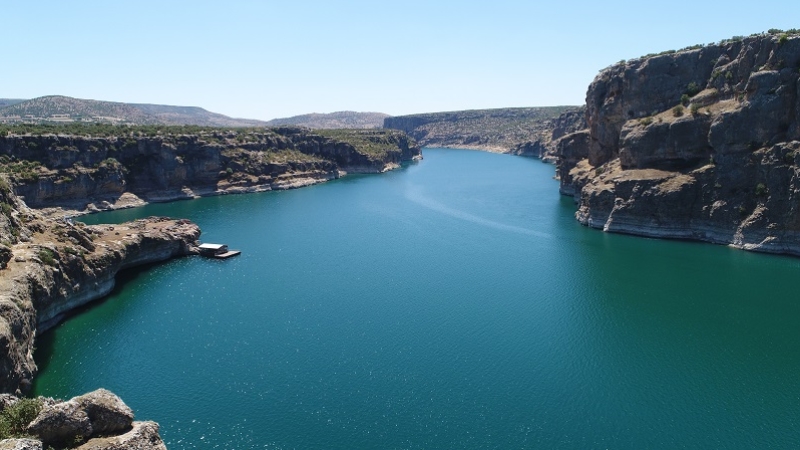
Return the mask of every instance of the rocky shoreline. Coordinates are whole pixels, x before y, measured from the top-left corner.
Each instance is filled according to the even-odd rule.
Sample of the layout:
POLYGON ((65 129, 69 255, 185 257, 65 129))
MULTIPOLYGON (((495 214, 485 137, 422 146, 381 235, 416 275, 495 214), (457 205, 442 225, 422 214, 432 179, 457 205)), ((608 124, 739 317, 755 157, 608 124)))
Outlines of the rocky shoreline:
MULTIPOLYGON (((0 289, 0 378, 0 392, 22 395, 29 390, 37 369, 33 356, 36 336, 55 325, 74 309, 106 295, 113 289, 118 271, 137 266, 197 253, 197 243, 200 233, 199 227, 189 221, 155 217, 117 225, 87 226, 67 220, 51 219, 28 207, 13 193, 5 178, 0 177, 0 289)), ((82 448, 164 448, 155 423, 125 423, 112 429, 90 423, 98 406, 75 407, 75 401, 61 407, 51 400, 43 400, 42 415, 54 408, 55 419, 39 419, 19 433, 38 436, 39 440, 15 440, 0 441, 0 448, 42 448, 43 444, 60 446, 83 444, 82 448), (77 424, 81 427, 67 441, 53 436, 77 424), (102 439, 88 439, 95 436, 102 439)), ((6 396, 0 404, 0 412, 18 401, 6 396)), ((110 403, 123 403, 111 393, 102 393, 99 397, 117 399, 110 403)))
POLYGON ((0 380, 0 391, 22 393, 27 391, 36 372, 33 354, 35 336, 58 323, 69 311, 108 294, 114 286, 116 274, 121 270, 168 259, 173 257, 197 253, 196 246, 200 228, 188 221, 154 217, 116 226, 84 226, 60 220, 47 219, 28 209, 6 191, 4 201, 17 201, 15 211, 1 218, 6 220, 0 231, 0 237, 10 245, 3 244, 0 278, 0 344, 4 350, 0 355, 0 367, 4 376, 0 380))

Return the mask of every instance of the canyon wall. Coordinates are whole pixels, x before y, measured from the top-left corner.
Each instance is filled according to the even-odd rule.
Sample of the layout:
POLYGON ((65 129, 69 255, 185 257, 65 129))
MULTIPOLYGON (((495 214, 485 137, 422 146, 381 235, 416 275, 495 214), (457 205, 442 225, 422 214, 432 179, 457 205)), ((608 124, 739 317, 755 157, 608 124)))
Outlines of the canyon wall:
POLYGON ((86 127, 86 134, 49 132, 45 129, 32 133, 14 133, 0 137, 0 165, 10 176, 15 191, 30 206, 36 208, 60 207, 80 212, 138 205, 154 201, 164 201, 201 196, 292 188, 334 179, 348 172, 377 173, 397 167, 403 162, 421 158, 420 148, 402 132, 383 130, 324 130, 316 132, 300 128, 250 129, 199 129, 189 134, 178 128, 165 128, 161 131, 122 127, 114 128, 111 135, 91 135, 92 127, 86 127))
POLYGON ((561 193, 574 196, 578 207, 576 218, 583 224, 608 231, 659 237, 704 240, 753 250, 800 255, 800 82, 800 36, 789 33, 768 33, 621 62, 602 71, 588 88, 586 107, 587 129, 566 135, 556 142, 561 193))

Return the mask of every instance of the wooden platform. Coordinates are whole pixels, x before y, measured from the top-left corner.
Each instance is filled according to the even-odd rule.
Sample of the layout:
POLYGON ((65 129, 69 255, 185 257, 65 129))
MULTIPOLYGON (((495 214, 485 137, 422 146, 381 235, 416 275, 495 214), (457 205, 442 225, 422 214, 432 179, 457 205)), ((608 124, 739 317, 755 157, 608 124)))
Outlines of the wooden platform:
POLYGON ((214 258, 222 259, 226 259, 238 255, 242 252, 238 250, 232 250, 222 253, 213 255, 214 258))

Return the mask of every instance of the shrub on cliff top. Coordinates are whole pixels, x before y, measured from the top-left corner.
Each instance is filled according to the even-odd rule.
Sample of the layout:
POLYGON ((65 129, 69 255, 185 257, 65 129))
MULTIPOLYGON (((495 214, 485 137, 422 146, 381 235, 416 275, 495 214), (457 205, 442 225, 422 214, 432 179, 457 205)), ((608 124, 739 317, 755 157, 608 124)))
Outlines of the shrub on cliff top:
POLYGON ((674 117, 679 117, 683 116, 684 112, 684 108, 682 105, 678 105, 673 108, 672 111, 674 117))
POLYGON ((17 438, 26 436, 25 429, 37 416, 42 408, 42 401, 39 399, 24 398, 3 410, 0 414, 0 439, 17 438))
POLYGON ((38 255, 39 259, 45 264, 52 266, 55 266, 54 252, 52 250, 45 248, 39 249, 38 255))

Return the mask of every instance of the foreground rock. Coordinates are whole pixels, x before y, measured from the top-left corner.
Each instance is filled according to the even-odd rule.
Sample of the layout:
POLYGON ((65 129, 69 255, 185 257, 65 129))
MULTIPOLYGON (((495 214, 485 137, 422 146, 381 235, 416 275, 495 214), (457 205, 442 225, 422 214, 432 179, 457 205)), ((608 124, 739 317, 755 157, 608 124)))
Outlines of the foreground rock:
POLYGON ((587 129, 564 137, 560 140, 558 169, 562 193, 576 196, 577 218, 583 224, 608 231, 659 237, 703 240, 753 250, 800 255, 800 71, 800 35, 776 33, 753 36, 619 63, 601 72, 587 90, 587 129))
MULTIPOLYGON (((158 433, 158 425, 153 422, 133 422, 133 411, 118 397, 105 389, 98 390, 61 403, 46 397, 31 401, 38 411, 32 419, 16 419, 16 415, 11 416, 15 422, 22 420, 29 423, 14 423, 14 427, 23 427, 26 438, 6 439, 0 442, 0 449, 13 449, 17 450, 51 448, 109 449, 162 449, 166 448, 158 433)), ((13 407, 19 400, 12 397, 10 403, 5 407, 13 407)))

